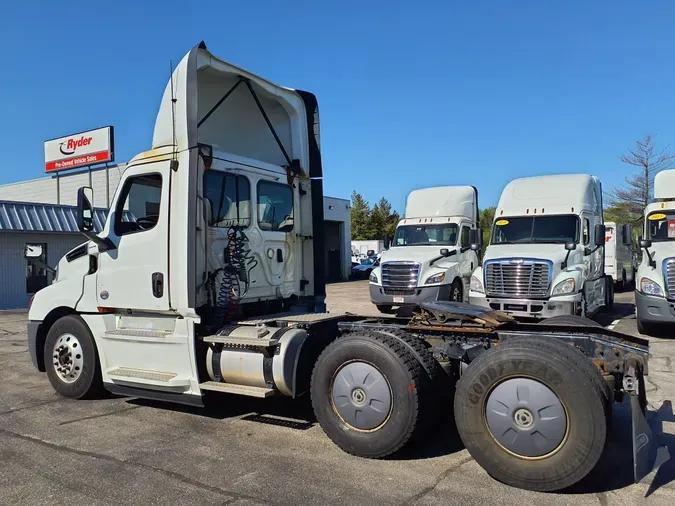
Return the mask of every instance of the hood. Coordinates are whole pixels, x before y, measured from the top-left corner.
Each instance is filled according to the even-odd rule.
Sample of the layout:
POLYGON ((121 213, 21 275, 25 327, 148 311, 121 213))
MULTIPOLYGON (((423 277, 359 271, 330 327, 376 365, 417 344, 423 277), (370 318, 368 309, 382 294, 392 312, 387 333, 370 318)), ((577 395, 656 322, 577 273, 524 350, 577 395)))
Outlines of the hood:
MULTIPOLYGON (((380 261, 380 265, 386 262, 395 261, 410 261, 419 263, 425 267, 431 260, 440 256, 440 249, 445 248, 452 250, 457 248, 453 246, 440 246, 406 246, 392 247, 381 254, 380 261)), ((433 267, 441 269, 446 268, 457 262, 457 256, 454 255, 443 259, 440 259, 435 262, 433 267)))
MULTIPOLYGON (((675 257, 675 241, 671 242, 667 242, 654 242, 649 249, 652 255, 653 259, 656 263, 658 267, 664 259, 675 257)), ((646 254, 643 253, 643 254, 646 259, 646 254)))
MULTIPOLYGON (((554 273, 558 273, 561 269, 561 265, 567 255, 564 244, 506 244, 502 245, 490 245, 486 250, 483 261, 494 260, 509 258, 522 258, 543 259, 552 261, 553 265, 554 273)), ((571 252, 568 261, 569 265, 577 263, 581 260, 581 247, 579 246, 577 250, 571 252)))

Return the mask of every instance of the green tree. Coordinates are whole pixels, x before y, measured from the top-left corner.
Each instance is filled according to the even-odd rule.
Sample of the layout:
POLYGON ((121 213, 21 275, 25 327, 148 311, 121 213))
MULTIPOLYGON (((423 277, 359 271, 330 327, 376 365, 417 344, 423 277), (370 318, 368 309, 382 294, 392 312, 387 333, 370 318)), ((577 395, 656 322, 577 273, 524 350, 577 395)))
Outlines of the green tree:
POLYGON ((383 197, 371 210, 369 231, 372 239, 379 239, 383 238, 385 233, 389 234, 390 237, 393 237, 397 225, 400 219, 399 215, 396 211, 392 211, 391 205, 386 198, 383 197))
POLYGON ((353 191, 351 198, 352 202, 351 209, 351 235, 353 240, 367 240, 371 239, 369 231, 371 218, 371 211, 368 203, 359 192, 353 191))
POLYGON ((484 253, 490 239, 493 221, 495 215, 496 207, 492 206, 479 211, 479 216, 480 220, 479 227, 482 233, 483 239, 483 253, 484 253))

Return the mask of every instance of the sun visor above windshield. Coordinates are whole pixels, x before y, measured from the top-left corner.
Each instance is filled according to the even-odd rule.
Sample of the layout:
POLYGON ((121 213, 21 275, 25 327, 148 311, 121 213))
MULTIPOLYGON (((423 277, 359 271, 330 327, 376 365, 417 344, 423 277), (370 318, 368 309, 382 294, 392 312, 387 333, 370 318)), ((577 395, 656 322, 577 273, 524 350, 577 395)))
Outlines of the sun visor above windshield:
POLYGON ((673 170, 664 170, 656 174, 654 184, 654 198, 657 200, 671 200, 675 199, 675 169, 673 170))
POLYGON ((234 160, 255 165, 258 161, 263 168, 282 172, 297 159, 303 174, 321 177, 319 148, 318 107, 312 94, 279 86, 213 56, 202 43, 187 54, 175 69, 171 81, 167 84, 156 121, 153 139, 153 148, 175 144, 179 151, 194 147, 199 143, 212 145, 214 157, 234 160))

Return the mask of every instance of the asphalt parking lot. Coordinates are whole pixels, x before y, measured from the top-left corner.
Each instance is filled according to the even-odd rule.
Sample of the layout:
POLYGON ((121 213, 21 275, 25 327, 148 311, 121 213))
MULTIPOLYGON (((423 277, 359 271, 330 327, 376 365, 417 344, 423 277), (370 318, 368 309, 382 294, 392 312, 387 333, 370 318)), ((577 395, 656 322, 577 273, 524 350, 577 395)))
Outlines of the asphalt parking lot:
MULTIPOLYGON (((45 375, 34 370, 27 351, 24 312, 0 312, 0 505, 144 504, 234 505, 282 504, 357 505, 526 504, 675 505, 675 418, 671 402, 675 397, 675 339, 652 338, 648 397, 650 422, 661 443, 674 457, 640 484, 631 484, 630 415, 626 405, 615 405, 614 423, 606 453, 591 479, 562 494, 538 494, 508 487, 493 480, 474 462, 457 437, 450 419, 439 422, 436 434, 429 434, 429 442, 389 460, 367 460, 344 454, 328 440, 315 422, 307 400, 270 399, 266 401, 224 396, 220 408, 197 409, 125 398, 112 398, 90 401, 71 401, 55 395, 45 375)), ((378 313, 368 299, 367 281, 329 285, 327 303, 331 312, 378 313)), ((632 305, 632 293, 620 293, 613 313, 600 315, 598 321, 619 331, 637 334, 632 305)))

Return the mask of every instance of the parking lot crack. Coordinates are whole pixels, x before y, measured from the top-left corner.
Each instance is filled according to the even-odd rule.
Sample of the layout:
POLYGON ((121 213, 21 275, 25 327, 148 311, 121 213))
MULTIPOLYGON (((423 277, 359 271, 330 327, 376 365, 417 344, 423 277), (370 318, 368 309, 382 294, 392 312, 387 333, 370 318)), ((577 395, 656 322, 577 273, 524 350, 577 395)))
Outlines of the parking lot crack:
POLYGON ((473 460, 473 457, 466 457, 450 467, 438 476, 438 477, 432 485, 424 488, 417 494, 412 497, 409 501, 405 503, 407 506, 411 506, 413 505, 432 492, 437 488, 439 484, 451 474, 458 469, 463 465, 473 460))
POLYGON ((141 469, 158 473, 187 485, 193 486, 199 488, 227 497, 225 504, 235 499, 246 499, 259 502, 261 501, 256 497, 237 493, 196 480, 176 472, 135 461, 126 460, 108 455, 84 450, 80 450, 63 445, 44 440, 36 437, 22 434, 0 428, 0 434, 4 434, 10 437, 32 443, 37 444, 56 451, 113 463, 128 466, 132 466, 141 469))

